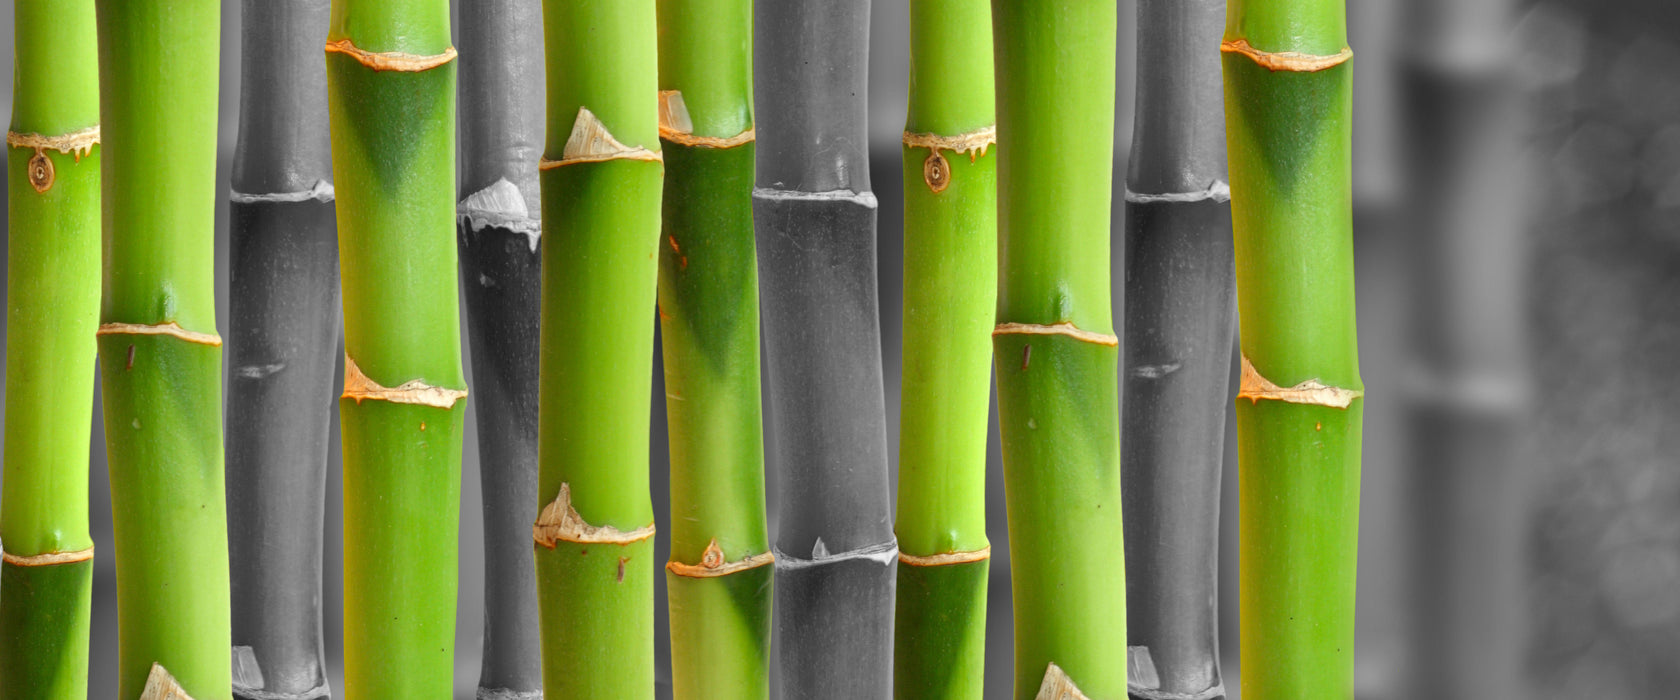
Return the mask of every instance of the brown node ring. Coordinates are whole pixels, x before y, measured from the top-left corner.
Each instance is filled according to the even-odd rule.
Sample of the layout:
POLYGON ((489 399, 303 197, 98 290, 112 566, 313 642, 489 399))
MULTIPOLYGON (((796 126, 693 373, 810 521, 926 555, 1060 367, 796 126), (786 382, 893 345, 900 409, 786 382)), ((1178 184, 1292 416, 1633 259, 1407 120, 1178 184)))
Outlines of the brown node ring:
POLYGON ((950 183, 950 165, 938 150, 933 150, 924 162, 923 167, 924 180, 933 193, 939 193, 945 190, 950 183))

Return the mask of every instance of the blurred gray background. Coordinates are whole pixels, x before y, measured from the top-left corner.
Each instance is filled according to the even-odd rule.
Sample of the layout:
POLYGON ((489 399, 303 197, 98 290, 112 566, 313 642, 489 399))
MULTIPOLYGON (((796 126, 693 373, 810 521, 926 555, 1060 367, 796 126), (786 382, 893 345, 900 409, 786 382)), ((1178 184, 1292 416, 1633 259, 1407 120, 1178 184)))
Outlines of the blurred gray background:
MULTIPOLYGON (((1360 698, 1654 698, 1680 684, 1680 451, 1680 380, 1672 369, 1680 344, 1680 48, 1680 5, 1664 0, 1349 0, 1355 76, 1355 197, 1363 366, 1368 390, 1359 578, 1358 691, 1360 698)), ((880 278, 889 439, 896 444, 901 254, 899 139, 904 119, 907 49, 907 0, 875 0, 869 123, 880 212, 880 278)), ((475 422, 469 418, 463 472, 456 677, 458 698, 473 697, 482 622, 481 514, 475 422)), ((988 637, 988 697, 1008 697, 1010 629, 1007 540, 994 424, 988 499, 995 553, 988 637)), ((339 656, 341 550, 336 406, 323 404, 334 425, 325 555, 326 646, 335 691, 343 690, 339 656)), ((219 226, 225 224, 228 164, 236 138, 240 3, 224 2, 219 226)), ((113 560, 96 557, 92 696, 114 695, 115 625, 113 560)), ((1221 591, 1226 680, 1232 698, 1239 695, 1236 635, 1234 457, 1227 464, 1221 591)), ((1120 0, 1115 202, 1120 202, 1132 121, 1133 0, 1120 0)), ((92 529, 100 552, 111 552, 109 497, 97 400, 91 457, 92 529)), ((667 507, 661 374, 656 367, 652 425, 654 502, 663 528, 667 507)), ((226 309, 225 228, 219 228, 218 289, 226 309)), ((11 58, 10 22, 2 39, 11 58)), ((661 667, 669 658, 661 633, 661 667)))

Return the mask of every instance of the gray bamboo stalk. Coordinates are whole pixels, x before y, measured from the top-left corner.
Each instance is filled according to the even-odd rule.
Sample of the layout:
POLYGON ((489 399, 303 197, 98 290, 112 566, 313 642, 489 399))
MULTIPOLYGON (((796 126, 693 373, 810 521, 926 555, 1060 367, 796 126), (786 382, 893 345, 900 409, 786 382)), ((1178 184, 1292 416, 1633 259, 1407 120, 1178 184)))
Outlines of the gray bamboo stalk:
POLYGON ((1402 696, 1453 699, 1527 696, 1521 652, 1525 637, 1523 587, 1525 478, 1516 457, 1532 390, 1523 348, 1526 336, 1522 271, 1526 265, 1521 195, 1524 174, 1519 159, 1521 112, 1508 37, 1514 2, 1510 0, 1432 0, 1405 4, 1404 25, 1413 39, 1400 62, 1409 158, 1406 164, 1412 315, 1410 364, 1405 382, 1409 512, 1418 515, 1410 563, 1411 619, 1402 696))
POLYGON ((1223 0, 1139 0, 1136 116, 1126 194, 1124 380, 1121 447, 1127 574, 1129 694, 1140 700, 1223 697, 1218 650, 1218 551, 1220 486, 1235 314, 1233 248, 1226 166, 1221 68, 1217 50, 1225 19, 1223 0))
POLYGON ((329 0, 244 0, 241 116, 230 194, 230 296, 226 458, 233 638, 233 689, 235 697, 256 700, 304 700, 331 696, 323 665, 321 607, 323 526, 328 432, 338 337, 338 268, 324 64, 320 53, 328 25, 329 0))
POLYGON ((780 471, 774 621, 780 696, 786 700, 888 698, 892 692, 893 614, 897 553, 890 513, 876 272, 876 201, 869 184, 866 119, 869 0, 760 1, 755 8, 756 186, 753 199, 760 274, 770 419, 775 438, 769 462, 780 471))
POLYGON ((522 700, 542 697, 541 646, 530 525, 537 518, 532 506, 537 501, 537 431, 540 288, 540 198, 536 165, 542 156, 545 122, 542 6, 540 0, 466 0, 459 5, 460 201, 458 205, 458 244, 467 312, 477 416, 484 521, 485 617, 478 697, 485 700, 522 700))

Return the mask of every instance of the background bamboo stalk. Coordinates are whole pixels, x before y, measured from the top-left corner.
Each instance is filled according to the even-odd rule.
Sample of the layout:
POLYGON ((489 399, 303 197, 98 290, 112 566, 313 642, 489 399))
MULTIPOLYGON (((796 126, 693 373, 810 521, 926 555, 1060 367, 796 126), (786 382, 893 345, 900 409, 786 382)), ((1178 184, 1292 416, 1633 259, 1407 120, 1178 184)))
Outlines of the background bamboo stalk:
POLYGON ((239 140, 234 155, 230 209, 227 480, 233 622, 233 680, 235 697, 269 700, 324 698, 330 695, 322 651, 322 547, 329 414, 339 327, 337 256, 324 64, 319 50, 328 24, 329 0, 248 0, 243 3, 243 53, 239 140))
POLYGON ((1116 589, 1125 581, 1119 464, 1118 339, 1113 335, 1109 265, 1116 38, 1115 4, 1091 2, 1071 6, 1047 0, 993 0, 999 143, 999 288, 994 343, 1009 529, 1015 640, 1015 698, 1080 697, 1107 700, 1126 696, 1126 602, 1116 589))
POLYGON ((770 461, 779 472, 779 524, 775 541, 777 594, 774 614, 780 694, 784 698, 884 698, 890 694, 896 544, 891 530, 876 272, 876 199, 870 190, 867 151, 868 0, 839 0, 832 2, 766 2, 755 5, 754 68, 759 140, 753 207, 760 262, 771 418, 777 437, 770 461))
POLYGON ((1247 700, 1286 698, 1347 698, 1352 696, 1360 434, 1364 390, 1358 372, 1354 303, 1350 160, 1351 50, 1347 48, 1343 0, 1230 1, 1222 50, 1243 369, 1236 407, 1238 418, 1242 691, 1247 700))
POLYGON ((996 312, 997 250, 995 124, 990 9, 986 0, 915 0, 911 3, 909 108, 902 148, 904 223, 903 374, 901 396, 897 536, 901 548, 896 601, 894 692, 896 698, 980 698, 983 693, 987 587, 991 549, 985 533, 985 487, 991 347, 989 333, 996 312))
POLYGON ((660 131, 666 163, 659 299, 671 465, 671 556, 666 568, 674 696, 678 698, 767 698, 773 571, 766 528, 759 370, 758 281, 751 198, 754 153, 752 99, 752 3, 745 0, 664 0, 658 6, 660 29, 660 131))
POLYGON ((501 700, 541 697, 541 644, 532 552, 527 540, 537 494, 538 365, 541 275, 538 171, 544 127, 541 0, 474 0, 459 5, 461 137, 461 200, 457 206, 458 245, 469 323, 484 512, 485 610, 479 696, 501 700))
POLYGON ((201 700, 230 698, 230 618, 221 414, 221 341, 216 335, 213 275, 219 4, 213 0, 98 0, 104 275, 99 346, 105 434, 112 495, 119 618, 119 698, 176 692, 201 700))
POLYGON ((651 698, 654 690, 654 521, 648 477, 653 328, 663 167, 658 150, 656 12, 654 0, 552 0, 544 3, 548 126, 542 176, 544 243, 542 307, 538 494, 542 511, 533 530, 543 645, 543 685, 547 697, 592 699, 651 698))
POLYGON ((452 691, 460 473, 465 391, 459 348, 454 221, 455 53, 450 44, 449 5, 443 0, 334 0, 326 54, 345 328, 346 377, 340 404, 344 463, 344 605, 345 691, 348 698, 447 697, 452 691))
POLYGON ((12 115, 7 141, 8 220, 4 477, 0 498, 0 664, 0 700, 79 700, 87 696, 93 560, 88 511, 88 456, 99 289, 100 245, 100 171, 98 77, 95 12, 92 0, 20 0, 13 5, 16 41, 12 115))
POLYGON ((1219 59, 1209 48, 1219 40, 1224 12, 1224 0, 1140 0, 1137 54, 1137 106, 1126 194, 1124 380, 1121 444, 1127 563, 1129 687, 1134 698, 1212 698, 1224 695, 1219 665, 1218 608, 1219 502, 1235 313, 1234 280, 1219 59))

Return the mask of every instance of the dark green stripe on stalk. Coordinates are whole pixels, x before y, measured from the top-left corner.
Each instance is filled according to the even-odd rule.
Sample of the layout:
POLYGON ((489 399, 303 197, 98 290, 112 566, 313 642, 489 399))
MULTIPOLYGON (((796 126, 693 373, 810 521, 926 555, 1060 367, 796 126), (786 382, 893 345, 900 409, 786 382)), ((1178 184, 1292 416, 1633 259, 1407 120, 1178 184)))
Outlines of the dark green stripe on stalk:
POLYGON ((1010 557, 1015 616, 1015 697, 1023 700, 1037 696, 1052 663, 1086 696, 1095 700, 1117 700, 1126 696, 1124 571, 1118 437, 1117 342, 1112 335, 1109 256, 1115 80, 1116 10, 1114 3, 1063 3, 1046 0, 993 0, 999 128, 999 241, 1000 279, 994 345, 1010 533, 1010 557))
POLYGON ((663 166, 656 158, 658 142, 656 22, 655 0, 550 0, 544 4, 548 128, 542 184, 543 263, 539 427, 539 521, 535 553, 543 643, 543 686, 547 697, 591 699, 651 698, 654 689, 653 584, 655 561, 648 473, 651 367, 663 166), (569 139, 579 122, 639 153, 577 144, 570 151, 606 160, 567 160, 569 139), (560 524, 587 529, 568 533, 560 524))
POLYGON ((1330 60, 1346 49, 1345 13, 1341 0, 1260 3, 1235 0, 1228 7, 1224 68, 1237 280, 1243 354, 1254 370, 1238 397, 1243 695, 1251 699, 1352 697, 1354 616, 1362 384, 1358 375, 1354 299, 1350 184, 1351 62, 1330 60), (1256 378, 1285 389, 1316 381, 1348 401, 1344 409, 1320 397, 1281 400, 1256 378), (1258 57, 1229 50, 1240 40, 1261 53, 1258 57), (1325 59, 1274 58, 1284 52, 1325 59))
POLYGON ((397 389, 414 380, 433 390, 431 405, 410 402, 428 398, 413 388, 384 397, 364 394, 347 366, 345 394, 340 399, 344 462, 345 692, 351 698, 445 697, 452 692, 460 469, 465 387, 459 348, 454 205, 455 61, 443 59, 450 47, 448 2, 428 0, 368 3, 358 0, 335 0, 327 42, 347 42, 367 52, 395 52, 434 59, 379 71, 341 50, 326 53, 347 364, 381 387, 397 389))

